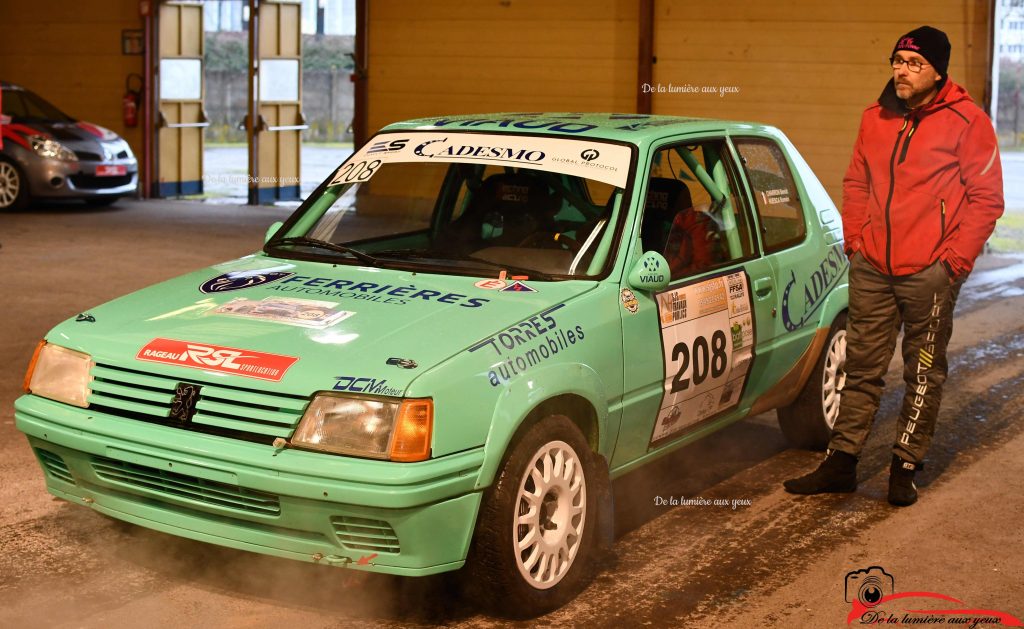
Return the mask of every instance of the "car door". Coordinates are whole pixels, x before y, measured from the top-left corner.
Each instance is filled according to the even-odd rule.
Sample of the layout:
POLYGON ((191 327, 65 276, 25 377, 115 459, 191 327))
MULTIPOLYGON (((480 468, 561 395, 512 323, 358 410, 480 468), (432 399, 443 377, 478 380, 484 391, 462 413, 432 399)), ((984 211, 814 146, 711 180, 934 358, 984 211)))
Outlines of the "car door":
POLYGON ((731 140, 739 157, 759 229, 763 252, 770 264, 778 289, 774 305, 779 315, 772 319, 770 335, 776 339, 771 357, 762 364, 769 374, 784 374, 793 369, 810 345, 821 318, 821 310, 827 296, 836 286, 845 283, 847 264, 841 241, 831 233, 824 234, 808 190, 799 177, 786 148, 776 138, 760 136, 733 136, 731 140))
POLYGON ((622 286, 624 374, 623 418, 612 466, 630 465, 662 446, 705 433, 705 428, 743 416, 750 403, 750 381, 757 362, 769 352, 773 341, 772 306, 775 301, 776 284, 770 263, 759 252, 759 243, 733 149, 722 136, 710 138, 681 138, 654 145, 648 157, 648 169, 639 192, 642 206, 633 234, 631 268, 646 250, 664 255, 672 278, 666 291, 647 292, 632 288, 624 277, 622 286))

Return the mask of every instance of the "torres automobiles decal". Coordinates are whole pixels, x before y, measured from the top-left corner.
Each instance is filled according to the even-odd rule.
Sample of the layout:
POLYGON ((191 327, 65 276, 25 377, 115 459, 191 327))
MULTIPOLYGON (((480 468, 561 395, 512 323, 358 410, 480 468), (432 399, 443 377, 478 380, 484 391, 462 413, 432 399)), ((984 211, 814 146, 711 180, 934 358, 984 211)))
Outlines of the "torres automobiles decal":
POLYGON ((180 366, 277 382, 281 380, 287 371, 299 358, 293 357, 214 345, 160 338, 156 338, 145 345, 136 356, 137 360, 180 366))

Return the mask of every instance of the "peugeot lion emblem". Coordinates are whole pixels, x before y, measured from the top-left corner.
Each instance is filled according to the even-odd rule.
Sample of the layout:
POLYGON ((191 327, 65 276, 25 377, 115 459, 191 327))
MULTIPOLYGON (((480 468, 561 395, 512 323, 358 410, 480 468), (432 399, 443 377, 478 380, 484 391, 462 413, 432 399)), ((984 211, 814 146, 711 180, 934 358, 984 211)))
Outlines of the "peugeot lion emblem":
POLYGON ((183 425, 189 424, 195 414, 201 388, 199 385, 184 383, 178 383, 171 404, 171 408, 169 417, 183 425))

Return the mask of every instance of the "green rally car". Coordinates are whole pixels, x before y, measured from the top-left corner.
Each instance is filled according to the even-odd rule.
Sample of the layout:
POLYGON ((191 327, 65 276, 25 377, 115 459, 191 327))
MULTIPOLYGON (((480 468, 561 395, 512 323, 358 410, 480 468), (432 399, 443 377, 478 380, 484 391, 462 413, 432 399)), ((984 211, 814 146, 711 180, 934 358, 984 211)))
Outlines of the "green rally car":
POLYGON ((467 567, 468 582, 512 615, 536 615, 561 605, 581 589, 612 529, 610 480, 739 419, 777 408, 782 430, 797 446, 824 447, 844 378, 847 273, 839 213, 804 160, 779 130, 758 124, 644 115, 520 113, 421 119, 389 125, 358 150, 284 222, 270 226, 262 251, 162 283, 95 308, 55 327, 38 347, 26 377, 26 394, 16 401, 16 420, 42 465, 50 493, 122 520, 189 538, 284 557, 399 575, 425 575, 467 567))

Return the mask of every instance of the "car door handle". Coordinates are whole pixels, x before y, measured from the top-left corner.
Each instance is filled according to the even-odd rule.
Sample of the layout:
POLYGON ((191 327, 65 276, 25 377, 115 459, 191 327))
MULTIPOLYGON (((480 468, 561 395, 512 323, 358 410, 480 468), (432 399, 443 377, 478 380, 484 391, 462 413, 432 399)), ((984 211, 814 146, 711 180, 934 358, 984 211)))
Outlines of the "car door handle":
POLYGON ((754 281, 754 291, 757 296, 763 298, 771 294, 773 287, 773 283, 771 278, 760 278, 754 281))

